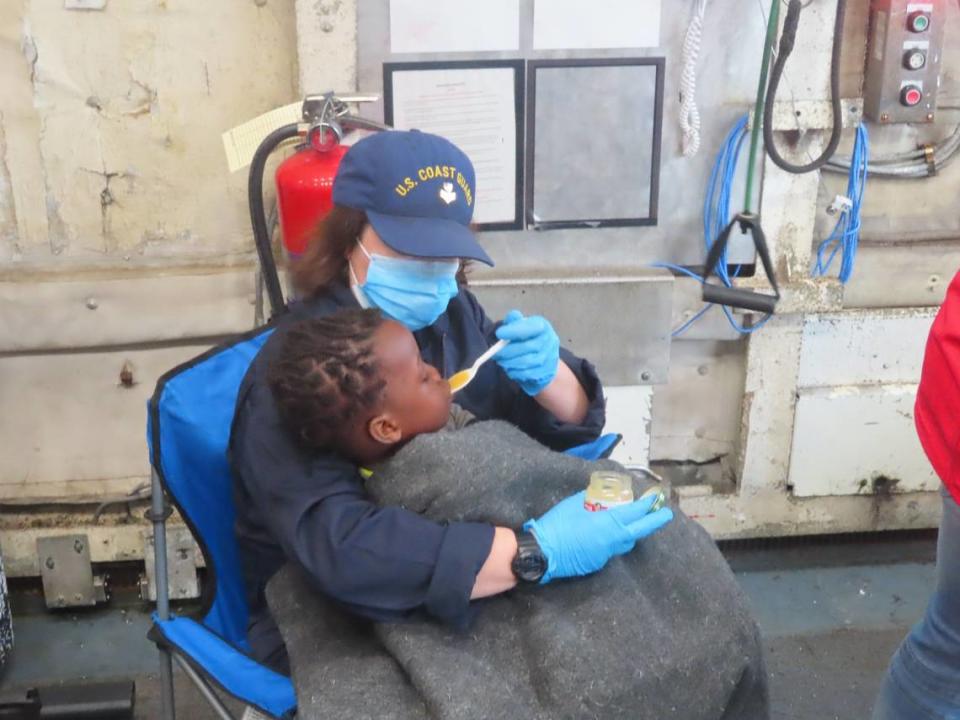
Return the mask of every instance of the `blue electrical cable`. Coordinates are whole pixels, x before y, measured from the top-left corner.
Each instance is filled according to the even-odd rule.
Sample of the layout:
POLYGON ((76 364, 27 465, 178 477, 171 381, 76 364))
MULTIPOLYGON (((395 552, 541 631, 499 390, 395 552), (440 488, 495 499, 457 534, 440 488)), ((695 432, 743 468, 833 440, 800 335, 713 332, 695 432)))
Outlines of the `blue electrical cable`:
MULTIPOLYGON (((819 245, 813 275, 822 276, 828 272, 837 255, 841 256, 839 279, 844 284, 852 277, 861 226, 861 208, 867 176, 869 146, 867 129, 861 124, 857 129, 847 188, 847 196, 851 201, 851 207, 842 209, 836 225, 830 235, 819 245)), ((730 209, 732 189, 741 152, 748 133, 748 116, 738 120, 725 139, 710 174, 703 210, 703 237, 707 252, 730 222, 730 209)), ((740 270, 739 264, 729 271, 726 249, 713 270, 724 286, 731 287, 740 270)), ((720 306, 733 329, 742 334, 752 333, 762 327, 772 317, 768 315, 749 328, 738 323, 729 307, 720 306)), ((704 283, 704 278, 684 267, 669 263, 654 263, 653 267, 665 268, 704 283)), ((712 305, 708 304, 671 333, 672 337, 679 336, 701 318, 712 305)))
MULTIPOLYGON (((650 267, 664 269, 683 275, 702 283, 704 281, 702 276, 685 267, 671 263, 663 262, 659 262, 650 264, 650 267)), ((693 316, 671 332, 671 337, 677 337, 686 331, 710 309, 715 306, 713 303, 707 303, 693 316)), ((763 326, 769 319, 769 315, 765 317, 754 326, 744 327, 734 322, 729 314, 728 318, 736 331, 742 334, 749 334, 763 326)), ((727 309, 724 305, 720 307, 727 309)))
POLYGON ((851 207, 841 209, 839 218, 832 232, 818 245, 816 262, 811 275, 818 277, 827 275, 837 255, 842 256, 838 276, 840 281, 846 285, 852 275, 858 246, 861 223, 861 208, 866 181, 869 155, 869 140, 866 128, 862 123, 857 129, 848 178, 847 195, 851 202, 851 207))
MULTIPOLYGON (((730 208, 733 185, 739 159, 744 142, 748 135, 748 116, 743 116, 734 126, 725 140, 712 172, 704 205, 704 242, 707 253, 730 222, 731 212, 730 208)), ((740 270, 739 266, 734 267, 732 275, 728 270, 727 254, 725 249, 720 257, 714 270, 720 280, 728 287, 732 286, 732 277, 736 277, 740 270)), ((769 314, 752 326, 744 326, 737 322, 728 306, 721 306, 730 326, 739 333, 746 334, 754 332, 763 326, 769 319, 769 314)))
POLYGON ((714 306, 708 303, 704 305, 701 309, 688 320, 680 326, 671 332, 671 337, 673 338, 682 334, 705 314, 709 310, 714 306))
MULTIPOLYGON (((650 267, 670 270, 687 276, 702 283, 704 278, 700 275, 682 266, 671 263, 663 262, 658 262, 650 264, 650 267)), ((711 304, 707 304, 708 308, 711 304)))
MULTIPOLYGON (((651 267, 670 270, 677 273, 685 275, 702 283, 704 278, 685 267, 671 263, 663 262, 651 263, 651 267)), ((713 303, 706 303, 698 312, 685 322, 671 332, 671 338, 677 337, 682 334, 706 313, 709 309, 713 307, 713 303)))
MULTIPOLYGON (((729 223, 732 190, 740 154, 748 134, 748 116, 742 116, 727 135, 711 171, 703 210, 703 236, 707 252, 729 223)), ((732 278, 738 275, 740 267, 735 265, 731 274, 728 270, 726 249, 714 269, 719 279, 728 287, 732 286, 732 278)), ((757 323, 749 327, 739 324, 727 306, 721 306, 732 328, 742 334, 749 334, 760 328, 768 321, 770 316, 765 317, 757 323)), ((680 335, 702 317, 713 304, 706 304, 701 310, 671 333, 672 338, 680 335)), ((654 263, 653 267, 665 268, 703 282, 703 277, 681 266, 669 263, 654 263)))
MULTIPOLYGON (((707 252, 729 223, 732 188, 741 150, 748 134, 747 129, 748 118, 744 115, 735 125, 726 138, 712 170, 707 189, 703 211, 703 233, 705 248, 707 252)), ((722 282, 729 287, 731 283, 725 249, 718 262, 715 271, 722 282)), ((735 268, 734 277, 739 271, 739 267, 735 268)))

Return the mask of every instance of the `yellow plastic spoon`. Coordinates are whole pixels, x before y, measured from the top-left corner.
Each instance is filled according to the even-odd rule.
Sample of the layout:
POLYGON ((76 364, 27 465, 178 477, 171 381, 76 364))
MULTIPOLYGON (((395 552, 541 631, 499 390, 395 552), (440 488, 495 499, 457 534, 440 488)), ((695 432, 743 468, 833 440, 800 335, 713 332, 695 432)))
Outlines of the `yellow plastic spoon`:
POLYGON ((457 372, 447 380, 452 392, 457 392, 466 386, 475 376, 481 365, 492 357, 510 342, 507 340, 500 340, 478 357, 470 368, 457 372))

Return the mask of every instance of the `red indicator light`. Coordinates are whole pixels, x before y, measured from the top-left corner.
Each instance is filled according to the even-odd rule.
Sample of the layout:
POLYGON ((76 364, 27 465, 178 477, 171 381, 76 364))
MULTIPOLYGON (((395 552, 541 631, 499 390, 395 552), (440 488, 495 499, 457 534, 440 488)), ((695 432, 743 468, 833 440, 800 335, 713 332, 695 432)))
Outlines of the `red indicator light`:
POLYGON ((921 101, 923 97, 921 90, 914 86, 906 86, 901 92, 901 100, 902 104, 908 107, 912 107, 918 105, 921 101))

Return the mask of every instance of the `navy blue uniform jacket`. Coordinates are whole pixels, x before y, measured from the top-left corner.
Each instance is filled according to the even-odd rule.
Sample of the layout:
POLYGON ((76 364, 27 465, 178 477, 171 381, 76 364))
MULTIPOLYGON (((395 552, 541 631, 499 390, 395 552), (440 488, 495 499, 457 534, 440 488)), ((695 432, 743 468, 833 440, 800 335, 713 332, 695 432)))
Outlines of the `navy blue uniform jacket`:
MULTIPOLYGON (((259 657, 271 651, 260 638, 266 633, 274 644, 280 641, 267 611, 264 591, 268 579, 288 560, 299 564, 317 589, 359 615, 379 621, 399 620, 420 609, 453 626, 464 627, 470 620, 470 594, 478 572, 492 547, 493 527, 478 523, 438 524, 399 507, 377 507, 366 498, 356 466, 334 453, 308 454, 283 430, 266 378, 267 365, 279 346, 282 333, 293 322, 359 306, 349 287, 340 282, 315 299, 293 303, 251 365, 240 388, 230 442, 230 460, 235 479, 236 527, 251 615, 250 642, 259 657)), ((471 384, 457 395, 457 403, 481 419, 506 419, 551 448, 562 449, 597 438, 606 418, 602 388, 593 366, 562 348, 561 357, 581 382, 591 403, 588 414, 581 426, 559 422, 527 395, 493 362, 485 364, 471 384)), ((424 359, 446 376, 466 367, 495 341, 495 327, 471 292, 463 289, 434 324, 414 334, 424 359)))

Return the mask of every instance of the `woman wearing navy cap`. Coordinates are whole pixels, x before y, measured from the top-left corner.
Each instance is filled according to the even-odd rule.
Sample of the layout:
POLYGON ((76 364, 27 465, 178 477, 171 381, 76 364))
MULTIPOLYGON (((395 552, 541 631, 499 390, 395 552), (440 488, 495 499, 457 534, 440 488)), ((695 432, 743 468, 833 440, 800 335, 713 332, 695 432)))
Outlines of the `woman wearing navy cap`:
POLYGON ((511 340, 457 397, 457 403, 481 419, 507 419, 551 448, 563 449, 596 439, 605 423, 603 389, 592 365, 560 347, 558 337, 548 320, 511 311, 499 325, 492 322, 462 282, 461 263, 468 259, 493 264, 470 230, 476 194, 474 169, 468 157, 446 139, 414 130, 377 133, 357 142, 342 159, 333 189, 334 205, 294 272, 303 299, 290 309, 254 361, 240 389, 230 445, 230 457, 235 477, 237 532, 251 613, 249 641, 258 660, 286 671, 285 649, 267 610, 264 591, 267 581, 289 558, 304 569, 319 589, 360 615, 380 621, 399 620, 419 609, 459 628, 470 622, 470 600, 503 592, 520 582, 543 583, 553 579, 590 574, 669 521, 668 513, 629 526, 602 522, 602 514, 583 511, 582 503, 563 501, 534 522, 532 533, 474 523, 437 524, 401 508, 379 508, 365 497, 357 467, 335 454, 309 456, 284 433, 266 378, 266 369, 289 323, 357 306, 374 307, 413 330, 423 357, 446 377, 468 366, 499 338, 511 340))

